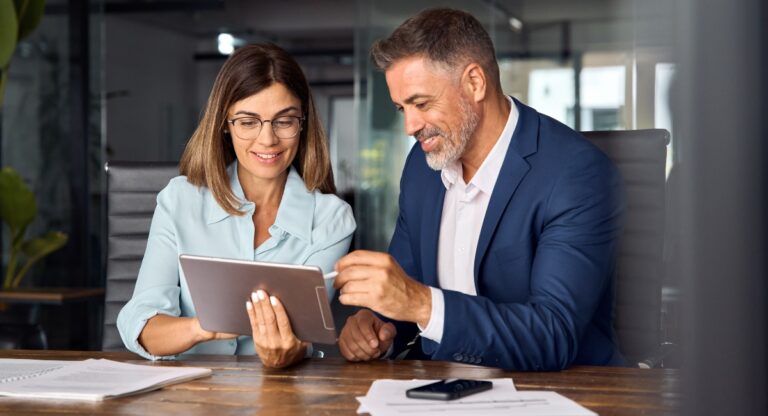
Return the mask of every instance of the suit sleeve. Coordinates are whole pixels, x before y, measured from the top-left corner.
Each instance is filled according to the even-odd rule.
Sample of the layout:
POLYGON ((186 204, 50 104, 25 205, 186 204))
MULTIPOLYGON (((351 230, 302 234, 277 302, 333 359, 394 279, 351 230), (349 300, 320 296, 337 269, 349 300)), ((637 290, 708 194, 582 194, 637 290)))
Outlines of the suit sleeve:
MULTIPOLYGON (((623 205, 620 177, 611 163, 602 155, 592 151, 574 155, 573 162, 556 181, 546 204, 543 227, 536 243, 531 272, 530 293, 526 303, 496 303, 484 296, 472 296, 444 289, 446 326, 441 344, 424 339, 424 350, 437 360, 462 360, 458 357, 471 357, 469 362, 516 370, 560 370, 570 365, 577 356, 580 340, 605 292, 611 285, 617 244, 622 228, 623 205)), ((482 279, 505 279, 504 270, 497 269, 494 276, 485 275, 482 279)))
MULTIPOLYGON (((403 196, 406 192, 404 186, 407 186, 406 173, 409 169, 405 168, 403 172, 400 185, 399 208, 398 218, 389 248, 389 253, 398 263, 407 275, 419 280, 420 273, 419 268, 415 261, 414 254, 411 245, 411 239, 405 214, 407 202, 403 196)), ((394 357, 406 348, 406 344, 413 340, 419 332, 417 325, 414 323, 398 321, 379 315, 380 318, 386 321, 391 322, 396 326, 397 333, 393 343, 392 351, 389 357, 394 357)), ((415 152, 411 151, 405 163, 406 168, 415 152)))

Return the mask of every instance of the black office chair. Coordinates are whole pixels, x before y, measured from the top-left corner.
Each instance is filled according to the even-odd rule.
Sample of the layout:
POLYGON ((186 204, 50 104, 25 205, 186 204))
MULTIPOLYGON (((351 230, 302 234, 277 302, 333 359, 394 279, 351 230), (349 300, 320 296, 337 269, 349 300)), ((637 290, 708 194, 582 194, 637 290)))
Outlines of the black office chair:
POLYGON ((581 132, 585 137, 607 154, 617 167, 624 180, 626 203, 625 229, 619 246, 616 272, 615 327, 622 352, 631 365, 645 367, 657 366, 670 349, 668 345, 660 343, 661 305, 661 290, 664 273, 663 264, 663 249, 665 214, 665 178, 666 148, 669 142, 669 134, 666 130, 650 129, 649 130, 581 132))
POLYGON ((122 308, 132 296, 139 269, 145 250, 152 217, 156 204, 156 196, 168 183, 170 179, 178 175, 177 163, 167 162, 112 162, 105 165, 107 176, 107 235, 108 241, 106 286, 102 350, 109 351, 126 350, 116 327, 116 318, 122 308))

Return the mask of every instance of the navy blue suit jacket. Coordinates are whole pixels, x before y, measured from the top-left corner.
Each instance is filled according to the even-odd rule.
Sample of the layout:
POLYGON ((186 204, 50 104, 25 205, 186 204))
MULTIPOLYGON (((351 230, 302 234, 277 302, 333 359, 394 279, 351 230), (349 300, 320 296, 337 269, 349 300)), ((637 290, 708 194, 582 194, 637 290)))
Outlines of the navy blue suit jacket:
MULTIPOLYGON (((622 230, 623 202, 621 179, 615 167, 604 154, 575 131, 515 100, 519 113, 519 118, 488 206, 481 230, 474 265, 474 275, 477 297, 445 289, 445 323, 442 341, 437 343, 421 337, 421 349, 430 359, 458 361, 517 370, 559 370, 572 364, 621 365, 623 360, 618 350, 612 325, 614 272, 617 243, 622 230)), ((439 172, 429 168, 417 142, 406 161, 400 185, 399 216, 389 250, 408 275, 429 286, 438 287, 437 262, 439 231, 445 191, 439 172)), ((396 322, 397 332, 394 347, 395 355, 419 332, 414 323, 396 322)))

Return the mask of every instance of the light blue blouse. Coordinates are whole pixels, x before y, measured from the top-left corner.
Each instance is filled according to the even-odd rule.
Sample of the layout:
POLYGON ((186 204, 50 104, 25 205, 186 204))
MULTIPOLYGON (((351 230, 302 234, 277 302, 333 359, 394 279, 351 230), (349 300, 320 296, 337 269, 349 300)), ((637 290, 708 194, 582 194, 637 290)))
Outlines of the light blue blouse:
MULTIPOLYGON (((159 193, 146 248, 132 298, 118 314, 117 326, 124 343, 129 350, 149 359, 170 359, 174 356, 152 356, 139 344, 138 338, 148 319, 158 314, 189 317, 196 316, 186 282, 178 261, 179 254, 187 254, 318 266, 326 273, 333 270, 335 262, 347 252, 356 226, 350 206, 334 195, 308 191, 302 179, 294 170, 290 170, 274 224, 269 229, 270 237, 254 250, 253 245, 255 229, 252 219, 255 204, 246 201, 237 174, 237 161, 228 167, 231 189, 245 203, 239 208, 248 214, 241 216, 231 215, 220 207, 207 187, 197 187, 189 183, 185 176, 176 177, 159 193)), ((241 336, 236 339, 203 342, 185 352, 191 354, 255 354, 251 336, 241 336)), ((328 284, 329 300, 333 298, 333 290, 328 284)))

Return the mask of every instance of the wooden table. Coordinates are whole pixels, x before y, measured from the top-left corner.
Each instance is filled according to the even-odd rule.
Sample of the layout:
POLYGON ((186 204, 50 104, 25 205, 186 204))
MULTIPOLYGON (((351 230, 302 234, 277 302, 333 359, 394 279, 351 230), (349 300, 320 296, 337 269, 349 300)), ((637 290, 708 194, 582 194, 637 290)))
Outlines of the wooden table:
POLYGON ((0 414, 123 414, 148 415, 153 414, 204 415, 248 414, 283 415, 303 414, 354 415, 358 406, 355 396, 364 396, 373 380, 387 378, 399 379, 484 378, 512 377, 519 390, 553 390, 570 398, 603 416, 616 415, 675 415, 679 400, 679 376, 675 370, 648 370, 621 368, 577 367, 560 372, 536 373, 509 372, 464 364, 426 361, 380 361, 356 364, 338 358, 310 359, 296 366, 281 370, 263 369, 257 357, 233 356, 192 356, 177 362, 170 361, 151 363, 130 353, 81 352, 73 351, 0 350, 0 358, 70 359, 103 358, 150 365, 185 365, 212 368, 213 376, 168 387, 158 391, 96 403, 56 401, 32 401, 10 398, 0 398, 0 414))

